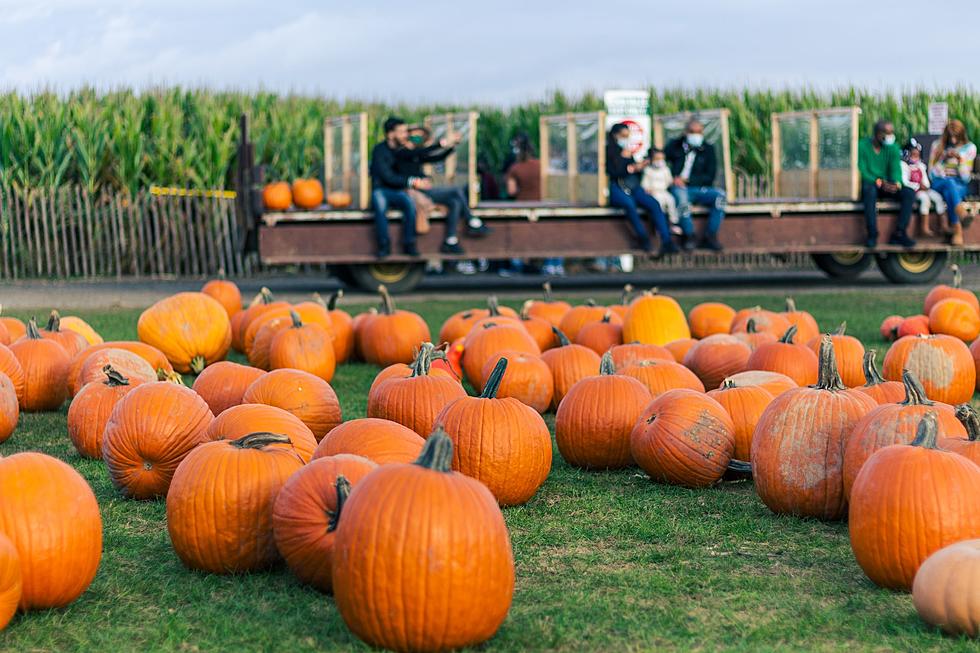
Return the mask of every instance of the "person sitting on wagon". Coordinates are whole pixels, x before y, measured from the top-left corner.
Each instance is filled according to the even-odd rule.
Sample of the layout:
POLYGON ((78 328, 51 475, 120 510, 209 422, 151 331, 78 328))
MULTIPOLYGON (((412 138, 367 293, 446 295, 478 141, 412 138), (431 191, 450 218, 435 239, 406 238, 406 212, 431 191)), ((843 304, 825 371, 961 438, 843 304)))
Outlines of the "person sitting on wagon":
POLYGON ((941 196, 930 188, 930 182, 927 168, 921 157, 922 151, 922 146, 916 139, 912 138, 906 144, 902 151, 901 169, 903 186, 910 188, 914 191, 919 215, 919 234, 924 237, 930 237, 934 235, 929 224, 931 209, 935 206, 938 215, 944 213, 945 204, 941 196))
POLYGON ((947 124, 941 137, 933 144, 929 160, 932 186, 943 198, 947 206, 947 212, 950 225, 950 244, 955 245, 963 245, 962 219, 966 217, 965 207, 963 201, 968 192, 968 188, 977 154, 977 148, 968 138, 965 127, 961 121, 952 118, 947 124))
POLYGON ((691 119, 687 124, 683 134, 667 143, 663 151, 674 180, 670 190, 676 202, 682 234, 682 245, 685 250, 693 250, 696 246, 717 251, 724 249, 718 239, 718 233, 725 216, 726 200, 725 191, 713 186, 717 171, 717 160, 714 146, 704 141, 704 126, 698 119, 691 119), (696 240, 691 211, 692 204, 710 207, 707 225, 700 241, 696 240))
POLYGON ((873 136, 861 139, 858 148, 858 168, 861 179, 862 197, 866 227, 866 247, 876 248, 878 240, 877 217, 877 200, 881 197, 898 199, 900 203, 899 217, 888 244, 911 247, 916 243, 908 236, 907 231, 911 218, 915 196, 915 191, 911 188, 902 185, 901 162, 901 154, 896 144, 893 124, 885 119, 875 123, 873 136))
POLYGON ((646 209, 660 238, 659 256, 677 251, 676 245, 672 242, 664 213, 659 203, 643 189, 640 181, 642 172, 648 161, 636 162, 629 148, 629 126, 623 123, 616 123, 610 129, 607 136, 606 155, 606 172, 609 179, 609 198, 611 206, 622 208, 643 250, 652 253, 652 245, 648 232, 638 214, 638 207, 646 209))
POLYGON ((405 150, 408 141, 408 129, 404 120, 396 117, 388 117, 383 126, 385 138, 373 148, 370 159, 370 171, 372 182, 371 204, 374 215, 374 219, 378 258, 384 258, 392 254, 386 214, 389 206, 398 209, 402 212, 402 251, 409 256, 418 257, 415 227, 415 206, 408 193, 408 189, 426 190, 432 187, 431 181, 423 176, 404 174, 397 169, 399 152, 405 150))
POLYGON ((671 233, 677 235, 683 234, 679 226, 679 219, 675 198, 668 190, 673 182, 673 176, 666 164, 664 152, 659 149, 651 148, 649 156, 650 164, 644 169, 641 180, 641 184, 644 190, 658 201, 668 217, 671 233))

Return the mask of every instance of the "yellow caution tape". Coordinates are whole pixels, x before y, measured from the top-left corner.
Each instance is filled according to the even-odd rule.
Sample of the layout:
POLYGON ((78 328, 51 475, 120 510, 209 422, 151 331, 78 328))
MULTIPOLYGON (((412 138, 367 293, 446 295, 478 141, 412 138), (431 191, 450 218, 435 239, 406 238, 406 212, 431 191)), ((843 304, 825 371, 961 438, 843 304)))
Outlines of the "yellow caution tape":
POLYGON ((151 186, 150 191, 151 195, 164 196, 189 197, 199 197, 229 199, 235 199, 237 195, 236 191, 226 190, 203 190, 172 187, 151 186))

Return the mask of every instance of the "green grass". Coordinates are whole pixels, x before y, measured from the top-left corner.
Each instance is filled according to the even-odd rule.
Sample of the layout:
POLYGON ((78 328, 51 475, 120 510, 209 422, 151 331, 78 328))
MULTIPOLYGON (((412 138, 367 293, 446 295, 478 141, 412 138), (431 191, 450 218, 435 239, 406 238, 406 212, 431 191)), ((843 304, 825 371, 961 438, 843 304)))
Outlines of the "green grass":
MULTIPOLYGON (((556 451, 552 473, 537 495, 525 506, 505 510, 517 565, 517 588, 510 614, 497 636, 485 647, 487 651, 808 650, 977 650, 972 643, 945 638, 918 620, 908 595, 881 590, 865 578, 850 552, 846 525, 775 516, 757 498, 749 481, 733 482, 698 491, 655 484, 637 470, 612 473, 588 473, 567 467, 556 451)), ((330 598, 299 585, 285 568, 242 576, 207 575, 183 569, 172 550, 166 530, 164 501, 136 502, 122 499, 112 487, 102 462, 78 458, 67 440, 64 409, 57 414, 25 414, 15 435, 0 447, 0 455, 35 449, 62 458, 77 468, 93 487, 102 508, 105 532, 104 555, 96 581, 78 601, 66 609, 21 615, 0 636, 0 651, 263 651, 366 650, 346 629, 330 598)), ((917 313, 922 298, 909 292, 810 294, 797 298, 800 308, 813 312, 825 330, 847 318, 850 332, 883 350, 877 335, 878 322, 889 313, 917 313)), ((376 370, 364 364, 341 367, 334 383, 347 419, 365 416, 365 393, 376 370)), ((81 314, 109 339, 134 338, 137 310, 81 314)), ((423 311, 434 329, 464 302, 448 301, 402 306, 423 311)), ((730 300, 737 306, 782 307, 781 295, 741 295, 730 300)), ((683 297, 685 309, 707 297, 683 297)))

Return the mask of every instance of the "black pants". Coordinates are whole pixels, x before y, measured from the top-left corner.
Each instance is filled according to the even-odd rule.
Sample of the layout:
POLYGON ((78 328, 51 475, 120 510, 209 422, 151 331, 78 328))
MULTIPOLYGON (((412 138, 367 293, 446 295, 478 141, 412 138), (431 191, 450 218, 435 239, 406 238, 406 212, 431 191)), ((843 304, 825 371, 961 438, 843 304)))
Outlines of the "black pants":
POLYGON ((911 218, 915 196, 915 190, 901 185, 898 191, 890 192, 877 187, 874 182, 862 181, 862 196, 867 234, 869 239, 878 237, 876 201, 880 198, 897 199, 900 203, 899 217, 895 230, 896 234, 905 234, 911 218))
POLYGON ((447 207, 445 237, 446 239, 457 236, 458 224, 461 216, 467 223, 472 216, 466 199, 461 189, 457 187, 440 187, 423 191, 433 202, 447 207))

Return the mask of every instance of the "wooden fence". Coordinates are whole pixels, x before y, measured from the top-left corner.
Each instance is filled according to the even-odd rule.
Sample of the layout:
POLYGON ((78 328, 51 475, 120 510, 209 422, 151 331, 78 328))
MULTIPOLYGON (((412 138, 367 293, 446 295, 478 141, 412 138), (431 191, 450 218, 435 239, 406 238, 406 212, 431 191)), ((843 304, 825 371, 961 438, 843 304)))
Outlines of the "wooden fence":
POLYGON ((134 198, 127 193, 90 195, 86 190, 76 187, 20 190, 0 187, 0 279, 61 278, 207 276, 223 270, 230 276, 248 275, 254 271, 258 261, 242 255, 241 236, 236 220, 234 195, 230 193, 208 193, 179 191, 172 189, 140 191, 134 198))

